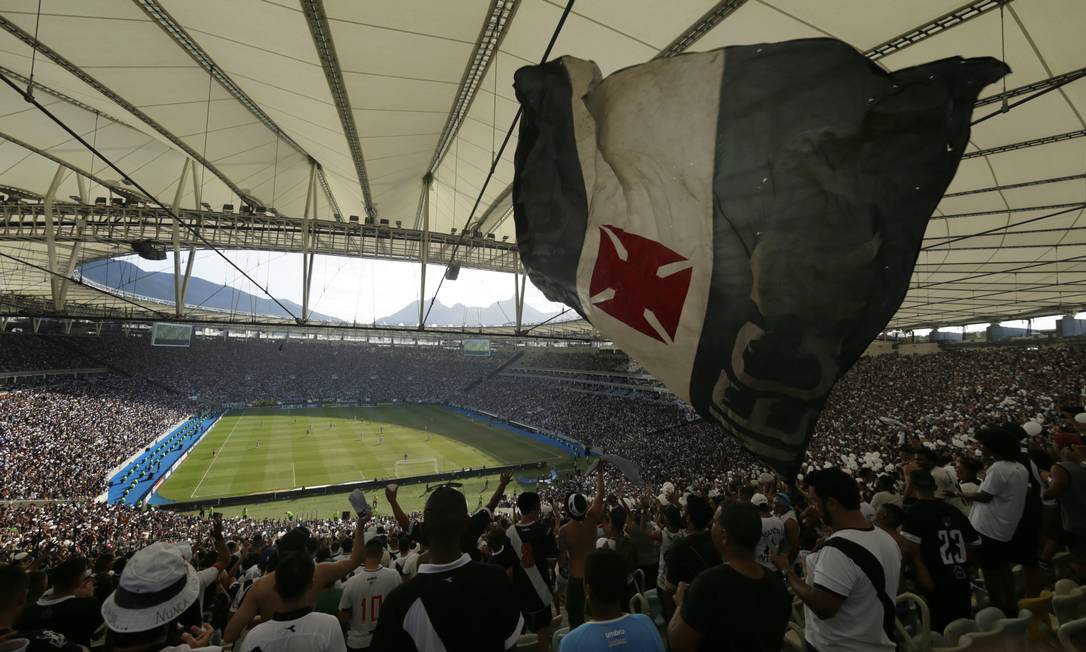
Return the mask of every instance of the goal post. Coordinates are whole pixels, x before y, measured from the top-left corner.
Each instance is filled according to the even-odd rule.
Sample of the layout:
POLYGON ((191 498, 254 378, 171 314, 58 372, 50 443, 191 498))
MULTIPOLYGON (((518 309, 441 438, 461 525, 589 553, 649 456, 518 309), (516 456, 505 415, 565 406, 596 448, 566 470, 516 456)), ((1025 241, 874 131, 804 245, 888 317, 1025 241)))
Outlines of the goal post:
POLYGON ((411 458, 395 461, 395 477, 400 478, 440 473, 440 470, 437 458, 433 457, 427 457, 423 458, 411 458))

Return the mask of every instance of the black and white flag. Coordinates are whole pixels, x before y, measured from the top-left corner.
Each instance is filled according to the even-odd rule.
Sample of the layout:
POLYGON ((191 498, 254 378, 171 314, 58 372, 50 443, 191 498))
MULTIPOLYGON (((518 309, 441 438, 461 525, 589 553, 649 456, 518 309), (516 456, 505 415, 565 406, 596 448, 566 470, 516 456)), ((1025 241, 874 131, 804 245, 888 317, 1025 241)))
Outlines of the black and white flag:
POLYGON ((819 414, 835 381, 852 365, 901 305, 929 218, 954 175, 968 138, 973 105, 982 88, 1009 72, 998 60, 952 58, 888 74, 847 44, 830 38, 724 48, 651 61, 602 78, 595 63, 568 57, 518 70, 514 86, 523 111, 515 162, 513 197, 519 251, 531 279, 549 298, 571 306, 705 417, 717 422, 760 459, 790 476, 796 472, 819 414))

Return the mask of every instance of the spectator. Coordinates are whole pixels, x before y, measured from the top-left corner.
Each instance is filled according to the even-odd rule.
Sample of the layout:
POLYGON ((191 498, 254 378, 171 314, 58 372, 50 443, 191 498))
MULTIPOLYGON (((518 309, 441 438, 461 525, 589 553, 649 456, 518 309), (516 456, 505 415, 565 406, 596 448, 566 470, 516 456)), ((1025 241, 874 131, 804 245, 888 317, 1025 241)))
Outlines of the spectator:
POLYGON ((548 526, 541 522, 541 502, 538 492, 523 492, 517 498, 517 506, 521 515, 519 521, 505 530, 509 544, 498 558, 498 563, 511 574, 518 602, 529 631, 537 632, 548 627, 553 616, 552 606, 553 600, 553 564, 559 556, 554 531, 548 526))
POLYGON ((393 590, 386 598, 371 644, 374 652, 435 652, 439 650, 485 652, 508 650, 517 642, 525 623, 510 583, 502 571, 494 566, 473 561, 461 548, 461 539, 468 522, 467 503, 462 493, 450 487, 440 487, 431 493, 426 504, 423 523, 430 548, 430 563, 420 564, 417 577, 393 590))
POLYGON ((691 494, 686 497, 685 512, 686 533, 684 538, 675 544, 667 558, 667 574, 668 588, 673 594, 681 582, 692 583, 698 574, 721 563, 720 555, 708 530, 713 516, 712 509, 707 499, 699 495, 691 494))
POLYGON ((21 641, 26 641, 26 652, 86 652, 86 647, 70 642, 62 633, 46 630, 17 629, 14 625, 27 603, 29 580, 27 573, 17 565, 0 566, 0 644, 14 645, 16 650, 21 641))
POLYGON ((773 512, 782 522, 784 526, 784 544, 786 548, 789 562, 794 564, 800 551, 800 529, 796 514, 792 507, 791 500, 786 493, 778 492, 774 498, 773 505, 773 512))
POLYGON ((755 560, 767 569, 773 570, 772 558, 781 553, 784 540, 784 524, 782 520, 772 513, 768 499, 763 493, 757 493, 752 496, 750 503, 755 507, 759 514, 761 531, 760 539, 755 549, 755 560))
POLYGON ((992 604, 1001 608, 1008 617, 1013 617, 1017 612, 1011 566, 1015 553, 1012 543, 1013 536, 1024 509, 1028 488, 1028 470, 1018 462, 1018 445, 1014 435, 1001 429, 991 428, 978 432, 975 437, 982 446, 985 454, 995 459, 989 466, 977 493, 963 497, 973 503, 969 521, 982 538, 979 561, 992 604))
POLYGON ((275 573, 275 591, 279 599, 280 609, 271 620, 262 623, 250 631, 240 648, 241 652, 347 652, 339 621, 332 615, 313 611, 310 596, 314 587, 315 564, 306 552, 292 551, 279 560, 275 573))
MULTIPOLYGON (((136 553, 126 564, 115 591, 102 605, 102 615, 107 626, 106 649, 118 652, 182 652, 190 649, 207 647, 214 630, 207 623, 184 632, 178 621, 188 608, 197 603, 200 593, 200 581, 194 568, 183 559, 175 546, 160 542, 152 544, 136 553)), ((222 648, 212 647, 216 651, 222 648)))
POLYGON ((870 502, 873 509, 877 512, 883 504, 887 502, 902 506, 903 497, 895 492, 896 483, 892 475, 883 474, 879 476, 876 482, 876 487, 877 491, 873 496, 870 502))
POLYGON ((604 475, 601 461, 596 474, 596 493, 590 506, 584 495, 575 492, 568 495, 565 502, 567 514, 571 520, 559 527, 558 538, 561 564, 568 567, 568 574, 566 600, 567 618, 571 630, 583 623, 585 611, 584 575, 586 558, 593 549, 596 536, 596 526, 602 515, 604 492, 604 475))
POLYGON ((791 612, 791 599, 780 577, 759 562, 755 552, 764 538, 764 515, 754 506, 742 503, 732 503, 719 507, 712 529, 712 538, 725 562, 700 574, 691 585, 680 584, 676 597, 679 608, 672 618, 668 628, 668 641, 672 652, 714 651, 773 652, 780 650, 791 612))
POLYGON ((626 614, 623 605, 631 566, 615 551, 608 549, 597 549, 588 555, 585 565, 585 587, 592 619, 571 630, 562 640, 559 652, 608 652, 615 650, 634 652, 664 652, 664 645, 652 620, 644 614, 626 614))
POLYGON ((1043 496, 1047 499, 1055 499, 1059 507, 1062 529, 1070 550, 1075 571, 1080 582, 1086 582, 1086 469, 1083 465, 1086 460, 1082 440, 1078 435, 1068 432, 1060 432, 1054 438, 1060 461, 1051 468, 1051 483, 1043 496))
POLYGON ((369 648, 373 631, 376 627, 384 599, 390 592, 402 583, 398 571, 380 565, 384 550, 381 540, 374 538, 365 544, 364 566, 361 571, 345 583, 339 605, 342 622, 349 627, 347 634, 347 645, 349 652, 361 652, 369 648))
POLYGON ((774 561, 778 569, 786 571, 788 583, 793 592, 805 605, 805 636, 808 649, 817 652, 844 650, 894 650, 894 621, 896 614, 893 598, 897 593, 902 555, 896 543, 885 531, 870 524, 860 511, 860 496, 856 481, 841 470, 831 468, 816 471, 805 476, 812 506, 834 532, 824 542, 813 564, 813 584, 808 584, 796 575, 785 557, 777 556, 774 561))
POLYGON ((657 507, 655 536, 660 540, 659 562, 656 585, 665 619, 669 620, 674 610, 672 592, 667 589, 667 558, 674 545, 686 535, 683 528, 682 513, 676 505, 668 503, 657 507))
POLYGON ((94 582, 87 559, 83 557, 72 557, 55 566, 50 574, 52 588, 44 593, 36 602, 25 609, 18 628, 31 630, 44 629, 60 632, 73 642, 89 647, 96 632, 102 624, 101 605, 93 596, 94 582))
MULTIPOLYGON (((279 595, 275 590, 277 568, 254 582, 237 610, 231 618, 223 634, 224 640, 230 642, 236 640, 245 628, 251 624, 258 615, 265 621, 286 610, 279 595)), ((361 563, 364 550, 364 536, 366 521, 360 517, 356 523, 351 557, 343 561, 322 563, 316 567, 313 581, 307 589, 306 598, 310 607, 315 606, 319 588, 323 587, 355 570, 361 563)), ((287 554, 294 552, 305 552, 310 533, 305 528, 300 527, 294 529, 278 542, 279 565, 287 554)))
POLYGON ((954 619, 971 617, 972 588, 968 561, 971 551, 980 545, 981 541, 966 517, 955 507, 935 497, 936 483, 929 471, 918 469, 911 472, 909 481, 916 493, 917 500, 908 508, 900 535, 905 541, 903 556, 912 565, 920 588, 929 607, 932 631, 941 631, 954 619))

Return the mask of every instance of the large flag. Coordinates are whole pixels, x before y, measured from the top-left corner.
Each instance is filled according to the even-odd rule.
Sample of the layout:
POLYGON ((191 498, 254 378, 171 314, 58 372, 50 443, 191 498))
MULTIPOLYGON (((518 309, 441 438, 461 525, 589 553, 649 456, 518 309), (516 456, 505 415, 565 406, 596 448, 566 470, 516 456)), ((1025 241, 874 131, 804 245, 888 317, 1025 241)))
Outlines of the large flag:
POLYGON ((828 38, 732 47, 662 59, 624 69, 602 80, 595 63, 567 57, 517 71, 514 88, 524 110, 515 159, 513 198, 519 252, 530 277, 548 298, 570 305, 705 417, 717 422, 760 459, 789 476, 797 471, 819 414, 835 381, 853 364, 902 303, 929 218, 952 178, 968 140, 972 109, 980 90, 1009 71, 998 60, 953 58, 888 73, 846 44, 828 38))

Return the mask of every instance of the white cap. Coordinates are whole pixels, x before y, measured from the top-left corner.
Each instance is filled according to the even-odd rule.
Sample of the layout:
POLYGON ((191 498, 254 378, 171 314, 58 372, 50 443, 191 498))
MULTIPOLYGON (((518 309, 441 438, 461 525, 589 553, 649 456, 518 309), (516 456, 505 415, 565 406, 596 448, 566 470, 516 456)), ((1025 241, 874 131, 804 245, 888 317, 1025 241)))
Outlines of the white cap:
POLYGON ((759 507, 767 505, 769 501, 765 495, 761 493, 755 493, 751 499, 751 504, 759 507))
POLYGON ((1022 428, 1024 429, 1028 436, 1032 437, 1040 434, 1042 430, 1041 424, 1034 420, 1029 420, 1022 424, 1022 428))

